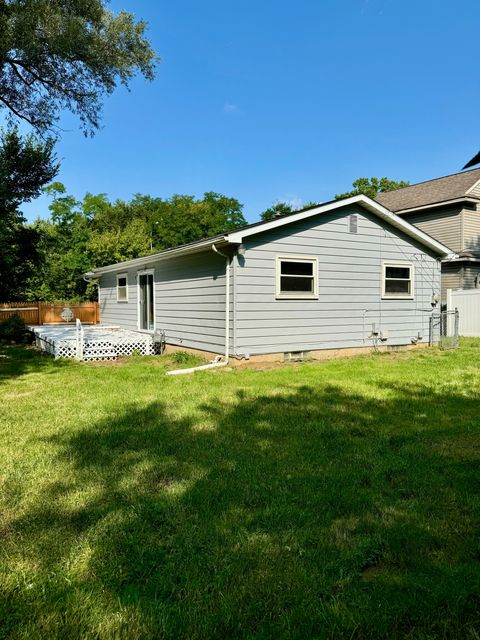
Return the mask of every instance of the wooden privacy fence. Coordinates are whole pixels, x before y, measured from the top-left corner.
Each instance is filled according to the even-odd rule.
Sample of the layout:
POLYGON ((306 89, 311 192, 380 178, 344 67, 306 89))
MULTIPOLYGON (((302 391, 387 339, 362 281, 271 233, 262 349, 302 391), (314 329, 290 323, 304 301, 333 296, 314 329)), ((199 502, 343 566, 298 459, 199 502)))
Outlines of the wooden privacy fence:
POLYGON ((98 302, 73 303, 72 304, 59 302, 54 303, 38 302, 15 302, 11 303, 0 303, 0 322, 5 319, 17 315, 27 324, 39 325, 48 324, 56 324, 65 323, 65 317, 70 316, 64 313, 65 309, 70 309, 73 315, 73 319, 69 322, 74 323, 77 318, 84 324, 96 324, 100 322, 100 314, 98 302))

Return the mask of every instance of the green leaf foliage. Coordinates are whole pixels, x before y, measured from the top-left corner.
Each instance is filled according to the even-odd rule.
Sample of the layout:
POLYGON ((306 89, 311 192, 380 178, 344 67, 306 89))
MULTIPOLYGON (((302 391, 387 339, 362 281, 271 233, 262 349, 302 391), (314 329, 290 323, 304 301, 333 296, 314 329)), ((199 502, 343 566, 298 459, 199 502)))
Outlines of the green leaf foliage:
POLYGON ((261 213, 260 217, 262 221, 266 222, 293 213, 294 210, 291 204, 283 202, 276 202, 268 209, 261 213))
POLYGON ((65 187, 59 183, 53 183, 44 190, 52 197, 49 220, 38 220, 28 229, 38 237, 37 250, 40 256, 40 265, 28 280, 24 290, 28 299, 57 300, 80 300, 96 296, 95 286, 86 282, 81 276, 90 269, 147 255, 165 249, 219 234, 246 225, 241 205, 236 199, 208 191, 201 200, 189 195, 175 195, 167 199, 138 194, 129 202, 118 200, 110 203, 106 194, 93 195, 88 192, 81 201, 66 193, 65 187))
POLYGON ((102 0, 4 0, 0 2, 0 104, 13 118, 25 120, 38 131, 50 130, 57 121, 62 110, 68 110, 79 117, 84 132, 91 134, 100 126, 102 102, 105 95, 112 93, 119 83, 127 86, 134 75, 139 73, 149 80, 153 79, 157 57, 145 36, 146 22, 135 20, 132 14, 122 11, 116 15, 106 8, 106 2, 102 0))
POLYGON ((410 183, 406 181, 396 181, 385 177, 379 178, 374 177, 370 178, 359 178, 352 183, 353 190, 334 196, 338 200, 361 194, 363 194, 373 199, 380 193, 386 192, 408 186, 410 183))
POLYGON ((35 271, 39 258, 37 248, 38 237, 35 229, 26 227, 19 207, 21 203, 29 201, 40 195, 42 188, 55 177, 58 169, 53 150, 53 140, 41 140, 32 135, 22 138, 16 129, 10 129, 0 134, 0 301, 7 301, 22 298, 24 293, 24 284, 35 271))

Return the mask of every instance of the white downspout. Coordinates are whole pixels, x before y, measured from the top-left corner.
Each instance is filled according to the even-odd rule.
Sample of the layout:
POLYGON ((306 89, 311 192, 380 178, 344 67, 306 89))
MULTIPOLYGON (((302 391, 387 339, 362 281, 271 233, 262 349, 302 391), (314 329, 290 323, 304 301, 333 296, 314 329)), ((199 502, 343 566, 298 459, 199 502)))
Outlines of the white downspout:
POLYGON ((219 255, 226 259, 225 275, 226 279, 225 294, 226 301, 225 306, 225 322, 226 326, 225 339, 225 352, 223 360, 217 359, 219 356, 212 362, 208 364, 190 368, 167 371, 165 375, 178 375, 191 373, 197 371, 226 366, 229 362, 230 342, 230 269, 230 257, 218 250, 214 243, 212 245, 212 250, 219 255))

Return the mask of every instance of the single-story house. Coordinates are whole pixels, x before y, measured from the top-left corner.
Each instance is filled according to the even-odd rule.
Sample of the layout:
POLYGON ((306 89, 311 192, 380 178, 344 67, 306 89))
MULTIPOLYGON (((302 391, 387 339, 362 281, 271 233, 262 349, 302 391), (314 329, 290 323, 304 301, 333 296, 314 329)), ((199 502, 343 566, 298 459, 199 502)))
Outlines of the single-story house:
POLYGON ((85 276, 98 279, 101 321, 128 329, 148 332, 163 331, 168 345, 242 358, 272 354, 280 358, 311 354, 328 349, 353 349, 384 345, 395 346, 428 343, 429 319, 440 289, 441 260, 452 253, 446 246, 368 197, 360 195, 315 206, 271 221, 258 223, 220 235, 136 259, 95 269, 85 276))
POLYGON ((442 300, 446 301, 448 289, 471 289, 480 287, 480 169, 474 169, 422 182, 387 192, 377 194, 376 201, 447 246, 456 254, 456 258, 444 260, 442 266, 442 281, 441 294, 442 300))

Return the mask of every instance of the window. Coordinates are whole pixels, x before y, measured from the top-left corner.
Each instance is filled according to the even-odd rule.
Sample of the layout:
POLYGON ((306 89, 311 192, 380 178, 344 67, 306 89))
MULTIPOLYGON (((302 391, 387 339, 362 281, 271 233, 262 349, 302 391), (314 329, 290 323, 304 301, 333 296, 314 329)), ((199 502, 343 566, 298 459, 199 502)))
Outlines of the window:
POLYGON ((382 297, 396 299, 413 299, 414 295, 414 269, 412 263, 402 262, 383 262, 383 286, 382 297))
POLYGON ((127 282, 128 274, 125 273, 121 274, 117 274, 117 302, 128 302, 128 287, 127 282))
POLYGON ((277 277, 276 298, 318 298, 317 277, 317 258, 289 257, 277 257, 277 277))

